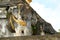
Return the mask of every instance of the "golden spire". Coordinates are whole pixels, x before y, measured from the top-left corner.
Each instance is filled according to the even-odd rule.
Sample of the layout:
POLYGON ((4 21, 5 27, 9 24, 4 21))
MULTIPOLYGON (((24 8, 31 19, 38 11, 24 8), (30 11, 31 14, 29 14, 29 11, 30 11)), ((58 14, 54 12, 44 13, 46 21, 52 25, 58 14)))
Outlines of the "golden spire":
POLYGON ((28 4, 32 2, 32 0, 26 0, 26 1, 28 4))

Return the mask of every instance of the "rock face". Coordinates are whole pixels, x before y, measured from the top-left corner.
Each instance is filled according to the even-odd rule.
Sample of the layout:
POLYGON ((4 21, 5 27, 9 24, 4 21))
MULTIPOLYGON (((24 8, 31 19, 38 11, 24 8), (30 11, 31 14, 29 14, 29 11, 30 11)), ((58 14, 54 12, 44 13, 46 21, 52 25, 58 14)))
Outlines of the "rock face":
POLYGON ((27 4, 26 2, 22 3, 23 5, 21 6, 21 15, 23 20, 29 20, 29 17, 31 19, 31 26, 33 31, 33 35, 40 35, 41 31, 43 31, 45 34, 55 34, 56 32, 53 28, 51 24, 45 21, 43 18, 42 18, 36 13, 36 11, 33 10, 33 8, 29 6, 29 4, 27 4), (40 27, 42 27, 41 29, 40 27), (31 18, 30 17, 31 17, 31 18), (41 30, 42 29, 42 30, 41 30))
MULTIPOLYGON (((30 28, 31 29, 32 26, 32 35, 41 35, 41 33, 44 33, 44 34, 55 34, 56 32, 53 28, 51 24, 45 21, 45 20, 39 16, 36 12, 36 11, 34 11, 32 7, 30 7, 30 5, 25 0, 19 0, 17 1, 17 0, 14 1, 12 0, 8 2, 6 2, 4 3, 2 2, 2 4, 0 4, 1 7, 7 7, 7 11, 8 11, 8 9, 10 6, 17 6, 17 4, 20 4, 20 14, 22 18, 22 20, 25 20, 27 22, 28 25, 27 26, 28 26, 28 28, 30 28), (31 27, 29 27, 31 25, 31 27), (8 6, 9 6, 9 7, 8 6)), ((13 29, 11 29, 11 27, 9 29, 11 29, 11 31, 14 31, 15 32, 13 29)))

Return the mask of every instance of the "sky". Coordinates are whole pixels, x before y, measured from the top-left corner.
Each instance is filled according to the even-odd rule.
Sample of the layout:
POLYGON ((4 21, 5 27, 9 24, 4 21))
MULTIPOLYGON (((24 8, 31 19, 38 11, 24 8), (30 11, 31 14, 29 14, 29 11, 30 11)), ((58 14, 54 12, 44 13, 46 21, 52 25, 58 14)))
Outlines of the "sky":
POLYGON ((30 5, 42 18, 49 23, 51 23, 51 24, 56 31, 59 32, 60 26, 60 0, 32 0, 32 3, 31 1, 30 5))

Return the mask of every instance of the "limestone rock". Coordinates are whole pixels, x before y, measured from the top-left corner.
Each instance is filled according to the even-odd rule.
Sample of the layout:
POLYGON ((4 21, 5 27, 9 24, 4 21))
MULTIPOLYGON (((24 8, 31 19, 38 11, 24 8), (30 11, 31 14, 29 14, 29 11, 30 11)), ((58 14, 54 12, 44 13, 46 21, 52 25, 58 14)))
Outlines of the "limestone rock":
POLYGON ((29 4, 26 3, 26 4, 24 4, 21 6, 21 15, 23 20, 29 20, 29 17, 31 21, 31 25, 33 29, 32 30, 33 30, 33 35, 40 35, 41 30, 40 30, 40 24, 43 27, 43 30, 45 32, 45 34, 55 34, 57 32, 53 29, 52 25, 50 23, 47 22, 42 18, 37 13, 36 11, 33 10, 33 8, 31 6, 29 6, 29 4), (34 27, 37 29, 34 29, 34 27), (31 18, 30 17, 31 17, 31 18))
MULTIPOLYGON (((47 22, 37 14, 37 12, 24 0, 17 0, 19 1, 15 0, 14 1, 12 0, 11 0, 7 2, 0 2, 0 7, 8 7, 9 5, 9 7, 13 6, 17 6, 17 4, 21 4, 20 7, 20 13, 22 14, 20 14, 23 20, 26 20, 24 21, 29 22, 28 25, 31 25, 32 29, 33 33, 32 31, 33 34, 31 35, 40 35, 41 31, 42 31, 46 34, 55 34, 56 32, 53 28, 51 24, 47 22), (42 28, 41 29, 41 27, 42 27, 42 28)), ((12 28, 11 31, 15 32, 12 28)), ((28 27, 31 29, 29 26, 28 27)), ((7 9, 7 11, 8 11, 8 10, 7 9)))

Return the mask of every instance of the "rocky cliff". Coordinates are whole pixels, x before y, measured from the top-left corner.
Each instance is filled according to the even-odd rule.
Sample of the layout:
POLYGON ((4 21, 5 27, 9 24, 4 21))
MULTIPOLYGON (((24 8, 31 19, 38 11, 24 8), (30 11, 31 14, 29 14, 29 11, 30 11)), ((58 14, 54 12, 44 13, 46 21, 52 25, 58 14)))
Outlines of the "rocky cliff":
POLYGON ((53 28, 51 24, 47 22, 42 18, 41 18, 40 14, 39 16, 38 14, 28 3, 24 0, 17 0, 19 1, 15 0, 14 1, 12 0, 11 0, 7 2, 2 2, 4 1, 0 2, 0 7, 7 7, 7 10, 9 5, 9 7, 12 6, 17 6, 15 5, 20 4, 20 13, 22 14, 20 14, 23 20, 28 21, 30 20, 31 21, 31 25, 33 33, 33 35, 40 35, 40 34, 42 31, 46 34, 55 34, 56 32, 53 28))
POLYGON ((53 28, 51 24, 47 22, 42 18, 41 18, 40 14, 39 16, 38 14, 30 5, 25 2, 21 4, 24 4, 22 5, 21 6, 21 15, 23 20, 29 20, 30 16, 31 18, 31 24, 33 32, 33 35, 39 35, 41 31, 41 28, 40 28, 42 25, 42 30, 47 34, 55 34, 56 32, 53 28))

